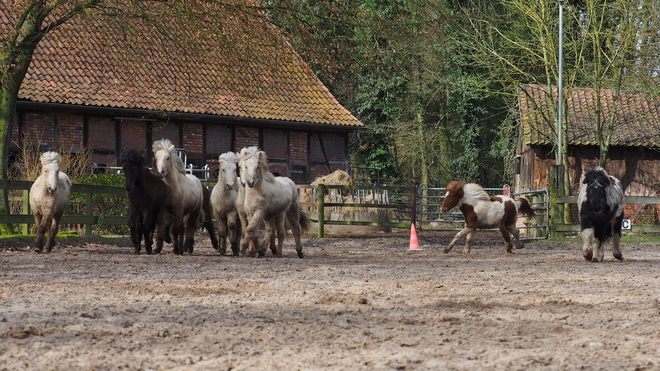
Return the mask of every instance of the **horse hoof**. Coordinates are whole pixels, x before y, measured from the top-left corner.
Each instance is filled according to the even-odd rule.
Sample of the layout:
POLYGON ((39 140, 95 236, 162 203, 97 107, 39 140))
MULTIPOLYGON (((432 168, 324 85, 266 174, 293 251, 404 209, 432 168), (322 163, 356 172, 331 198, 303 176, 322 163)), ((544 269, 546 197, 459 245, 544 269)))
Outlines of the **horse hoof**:
POLYGON ((154 253, 159 254, 161 253, 162 249, 163 248, 157 248, 153 250, 154 253))
POLYGON ((36 248, 34 249, 35 253, 42 253, 42 249, 40 248, 36 248))
POLYGON ((521 244, 515 248, 520 249, 521 249, 525 247, 525 245, 523 244, 521 244))
POLYGON ((298 256, 301 260, 303 257, 304 256, 302 251, 298 252, 298 256))
POLYGON ((613 256, 618 260, 623 261, 623 257, 622 254, 614 254, 613 256))

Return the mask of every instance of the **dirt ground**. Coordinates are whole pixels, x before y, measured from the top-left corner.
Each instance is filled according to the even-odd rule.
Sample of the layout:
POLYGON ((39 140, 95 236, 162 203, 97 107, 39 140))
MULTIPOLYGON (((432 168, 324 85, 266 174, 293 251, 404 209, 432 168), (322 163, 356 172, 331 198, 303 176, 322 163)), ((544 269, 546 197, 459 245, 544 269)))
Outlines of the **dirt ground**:
POLYGON ((470 256, 461 253, 462 244, 446 255, 442 251, 452 235, 418 232, 422 251, 409 251, 409 233, 373 233, 350 236, 304 239, 305 259, 297 259, 292 241, 287 240, 283 257, 237 258, 217 255, 204 235, 200 234, 194 255, 174 256, 169 248, 161 256, 133 255, 128 238, 62 239, 52 254, 37 254, 27 248, 32 242, 1 242, 0 253, 0 370, 481 370, 660 370, 660 250, 654 242, 634 241, 623 245, 624 262, 614 260, 609 249, 602 264, 583 261, 579 238, 528 243, 525 249, 506 255, 500 238, 494 234, 478 233, 470 256))

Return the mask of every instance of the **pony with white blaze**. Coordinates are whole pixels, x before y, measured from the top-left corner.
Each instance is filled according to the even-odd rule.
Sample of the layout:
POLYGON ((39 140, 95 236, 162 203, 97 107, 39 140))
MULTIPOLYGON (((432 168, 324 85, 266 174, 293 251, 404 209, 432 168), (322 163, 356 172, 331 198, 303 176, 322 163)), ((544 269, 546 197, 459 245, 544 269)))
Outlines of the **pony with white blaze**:
POLYGON ((29 197, 29 203, 34 216, 37 236, 35 242, 35 252, 42 252, 44 244, 44 235, 48 231, 48 238, 46 246, 46 252, 51 252, 52 248, 55 244, 55 237, 58 231, 60 221, 69 202, 71 189, 71 183, 69 177, 63 172, 59 171, 59 167, 61 160, 60 155, 56 152, 49 151, 42 154, 41 158, 42 168, 42 173, 31 186, 29 197))
POLYGON ((623 193, 620 181, 615 177, 609 175, 603 168, 599 166, 586 171, 581 190, 578 197, 578 205, 581 227, 581 235, 583 242, 583 255, 586 261, 599 262, 604 258, 604 244, 611 236, 613 239, 613 256, 619 260, 623 260, 620 245, 623 215, 623 193))
MULTIPOLYGON (((158 176, 165 182, 169 189, 166 206, 174 217, 172 226, 173 240, 173 250, 175 254, 192 253, 194 244, 194 235, 197 228, 197 224, 203 214, 203 188, 200 180, 192 174, 186 174, 184 161, 177 155, 174 144, 166 138, 153 142, 152 148, 155 158, 158 176)), ((161 252, 158 248, 156 252, 161 252)))
POLYGON ((285 215, 289 222, 295 241, 298 258, 303 258, 302 245, 300 240, 302 232, 309 228, 309 220, 300 208, 297 185, 289 178, 281 176, 276 177, 269 171, 265 152, 260 150, 256 147, 250 147, 240 150, 239 163, 241 181, 245 184, 243 206, 247 218, 242 249, 249 247, 248 255, 255 256, 254 246, 259 254, 263 256, 265 248, 259 244, 259 231, 264 222, 270 234, 270 244, 271 250, 275 256, 281 257, 283 240, 286 233, 284 222, 285 215), (274 230, 277 230, 278 243, 276 247, 274 243, 274 230))
POLYGON ((451 181, 446 188, 446 195, 440 208, 441 212, 447 212, 457 206, 462 213, 465 221, 465 228, 456 234, 456 235, 443 252, 448 253, 462 236, 466 236, 466 242, 463 252, 469 255, 473 238, 477 229, 484 229, 499 228, 505 243, 506 253, 512 253, 511 235, 513 235, 517 250, 524 247, 520 242, 518 230, 516 226, 517 217, 519 213, 529 217, 535 217, 536 213, 525 198, 513 198, 501 195, 497 196, 490 196, 480 185, 463 181, 451 181))
POLYGON ((236 202, 239 188, 239 182, 237 176, 238 156, 233 152, 227 152, 219 155, 219 171, 217 183, 213 188, 211 192, 211 202, 213 213, 218 225, 218 232, 220 243, 219 250, 222 255, 226 254, 228 238, 234 257, 239 255, 240 230, 241 225, 239 220, 236 202))

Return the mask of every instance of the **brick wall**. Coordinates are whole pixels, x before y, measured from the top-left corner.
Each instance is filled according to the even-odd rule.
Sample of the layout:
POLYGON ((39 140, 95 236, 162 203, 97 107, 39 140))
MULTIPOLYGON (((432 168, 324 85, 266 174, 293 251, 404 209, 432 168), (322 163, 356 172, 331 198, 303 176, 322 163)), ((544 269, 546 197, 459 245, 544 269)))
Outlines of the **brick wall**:
POLYGON ((89 136, 87 145, 91 148, 94 148, 108 150, 115 150, 115 140, 116 136, 115 131, 115 123, 111 118, 103 117, 95 117, 91 116, 88 121, 89 126, 88 129, 89 136))
POLYGON ((24 130, 23 134, 31 140, 38 140, 41 144, 41 150, 52 149, 56 148, 57 144, 55 141, 56 136, 55 133, 55 115, 51 113, 26 113, 25 118, 24 130))
POLYGON ((134 120, 122 120, 121 125, 121 150, 132 149, 136 149, 140 151, 144 150, 147 144, 146 141, 146 122, 134 120))
POLYGON ((203 136, 204 135, 203 128, 203 124, 197 123, 184 123, 183 130, 183 147, 189 155, 192 154, 196 154, 201 155, 203 152, 203 145, 204 141, 203 136))
POLYGON ((299 160, 307 162, 308 156, 308 135, 306 132, 291 131, 289 134, 289 156, 292 161, 299 160))
POLYGON ((60 146, 64 149, 69 150, 73 152, 81 150, 83 147, 83 135, 84 117, 79 115, 65 114, 59 114, 60 146))
POLYGON ((258 146, 259 144, 259 128, 243 127, 236 127, 235 152, 239 152, 243 147, 258 146))

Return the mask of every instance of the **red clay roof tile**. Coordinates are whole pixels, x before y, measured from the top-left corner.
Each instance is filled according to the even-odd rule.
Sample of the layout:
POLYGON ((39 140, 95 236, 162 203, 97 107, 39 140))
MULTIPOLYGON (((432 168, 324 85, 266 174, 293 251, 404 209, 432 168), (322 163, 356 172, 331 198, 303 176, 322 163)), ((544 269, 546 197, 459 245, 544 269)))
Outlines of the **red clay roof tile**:
MULTIPOLYGON (((646 95, 623 92, 619 93, 619 99, 615 99, 615 93, 610 90, 601 90, 601 99, 603 110, 602 116, 604 120, 612 120, 616 128, 613 132, 611 145, 618 146, 635 146, 655 148, 660 148, 660 98, 646 95)), ((518 91, 518 99, 520 118, 523 130, 523 138, 526 144, 541 145, 552 145, 556 143, 557 137, 556 132, 557 90, 554 86, 550 95, 547 86, 531 85, 525 85, 518 91)), ((565 124, 567 131, 567 143, 571 145, 598 145, 596 133, 596 90, 587 88, 570 89, 570 95, 567 100, 566 109, 568 120, 565 124)))
MULTIPOLYGON (((40 102, 50 102, 153 110, 314 123, 355 127, 362 126, 361 122, 338 102, 282 36, 262 19, 253 17, 251 21, 264 23, 246 27, 239 18, 230 17, 228 38, 238 35, 235 40, 223 42, 220 37, 203 39, 197 52, 184 51, 158 33, 145 28, 140 38, 135 36, 123 43, 125 37, 117 27, 107 23, 98 16, 79 16, 50 32, 38 46, 19 93, 19 98, 40 102), (244 38, 255 31, 273 34, 245 42, 244 38), (277 37, 278 43, 258 41, 274 40, 273 35, 277 37)), ((9 27, 6 9, 0 4, 0 27, 9 27)), ((182 26, 179 35, 191 35, 191 31, 182 26)))

